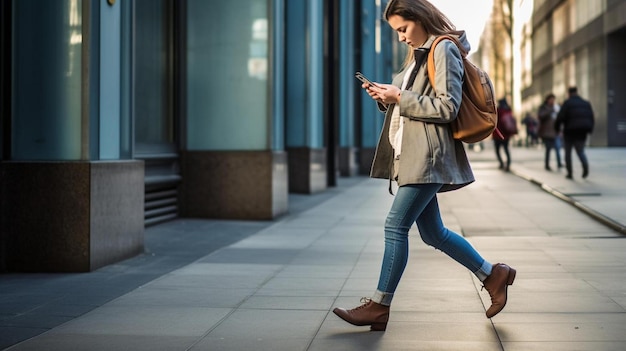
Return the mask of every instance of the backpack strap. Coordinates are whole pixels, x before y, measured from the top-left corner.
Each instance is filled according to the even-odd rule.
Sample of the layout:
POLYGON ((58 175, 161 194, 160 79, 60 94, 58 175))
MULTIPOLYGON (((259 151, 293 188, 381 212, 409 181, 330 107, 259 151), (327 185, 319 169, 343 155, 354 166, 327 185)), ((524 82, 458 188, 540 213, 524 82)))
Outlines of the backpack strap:
POLYGON ((435 63, 434 54, 436 45, 441 41, 446 39, 454 42, 457 47, 460 51, 464 60, 467 54, 465 49, 457 38, 451 35, 445 34, 439 36, 435 39, 431 45, 430 52, 429 50, 428 57, 427 69, 428 73, 429 81, 433 89, 435 89, 435 63))

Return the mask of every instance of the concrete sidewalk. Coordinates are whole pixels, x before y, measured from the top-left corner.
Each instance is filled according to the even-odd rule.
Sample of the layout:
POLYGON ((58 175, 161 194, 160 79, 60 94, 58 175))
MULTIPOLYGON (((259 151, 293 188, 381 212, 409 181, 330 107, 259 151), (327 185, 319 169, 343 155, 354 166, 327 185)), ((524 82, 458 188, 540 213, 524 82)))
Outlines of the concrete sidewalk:
MULTIPOLYGON (((529 148, 523 147, 511 147, 512 161, 511 172, 516 175, 525 179, 540 187, 545 191, 565 201, 595 219, 621 233, 626 235, 626 212, 624 208, 626 204, 626 148, 585 148, 590 164, 590 175, 585 179, 581 178, 582 170, 580 162, 574 152, 572 156, 573 162, 573 179, 565 179, 566 172, 564 168, 558 169, 554 152, 550 155, 550 164, 552 171, 544 170, 544 158, 545 152, 542 146, 529 148)), ((494 151, 490 143, 485 142, 486 149, 481 152, 467 152, 474 164, 481 164, 489 167, 497 165, 494 151)), ((561 158, 564 166, 563 149, 561 158)))
MULTIPOLYGON (((370 296, 376 286, 383 249, 382 226, 393 197, 386 192, 387 182, 364 178, 343 185, 324 201, 300 212, 283 217, 239 241, 182 266, 38 336, 9 348, 14 350, 438 350, 626 350, 626 237, 537 186, 541 184, 567 195, 619 224, 624 222, 624 176, 626 168, 626 149, 587 149, 592 171, 588 180, 566 180, 563 174, 543 171, 542 150, 513 148, 512 173, 497 171, 492 149, 470 154, 478 182, 467 188, 438 196, 446 226, 464 235, 491 262, 506 262, 518 270, 517 279, 509 291, 509 302, 504 311, 489 321, 483 314, 491 301, 471 274, 440 252, 424 245, 413 228, 409 264, 395 298, 387 332, 370 332, 367 327, 353 327, 331 314, 333 306, 356 307, 361 296, 370 296)), ((199 221, 181 220, 159 226, 176 235, 176 231, 199 221)))
POLYGON ((585 179, 581 178, 582 170, 578 157, 573 153, 573 180, 565 179, 566 172, 564 168, 560 170, 556 167, 555 153, 551 154, 551 168, 555 171, 548 171, 544 169, 544 149, 514 148, 513 153, 513 158, 521 158, 512 168, 514 173, 538 185, 548 192, 560 198, 608 226, 621 233, 626 235, 626 148, 587 148, 586 152, 590 163, 590 175, 585 179))

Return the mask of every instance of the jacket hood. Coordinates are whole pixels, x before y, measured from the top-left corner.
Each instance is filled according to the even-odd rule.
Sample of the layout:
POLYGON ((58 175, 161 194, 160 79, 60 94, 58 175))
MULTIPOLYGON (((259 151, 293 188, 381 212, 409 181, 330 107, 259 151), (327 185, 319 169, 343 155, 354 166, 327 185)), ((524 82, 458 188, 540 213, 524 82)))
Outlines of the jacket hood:
POLYGON ((467 38, 466 33, 465 31, 457 31, 452 34, 456 35, 466 51, 468 54, 471 49, 471 46, 467 38))
MULTIPOLYGON (((461 30, 460 31, 456 31, 449 33, 447 33, 457 38, 463 47, 466 53, 469 53, 471 49, 471 46, 467 38, 466 33, 465 31, 461 30)), ((437 37, 437 35, 431 35, 429 39, 426 42, 423 47, 429 48, 433 45, 432 44, 437 37)))

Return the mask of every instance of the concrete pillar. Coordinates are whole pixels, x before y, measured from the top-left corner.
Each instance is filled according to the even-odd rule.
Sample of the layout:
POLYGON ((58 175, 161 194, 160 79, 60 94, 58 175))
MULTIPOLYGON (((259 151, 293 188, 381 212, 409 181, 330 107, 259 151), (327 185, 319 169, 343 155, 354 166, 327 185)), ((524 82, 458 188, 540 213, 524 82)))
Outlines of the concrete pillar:
POLYGON ((326 171, 326 150, 324 146, 324 118, 323 114, 325 102, 323 98, 324 70, 324 46, 323 37, 324 5, 323 1, 313 0, 293 1, 287 3, 287 13, 286 42, 287 50, 286 75, 287 79, 286 96, 286 149, 289 155, 289 191, 296 193, 314 193, 327 189, 326 171))
POLYGON ((201 0, 187 0, 187 118, 185 126, 187 138, 182 155, 181 214, 185 216, 211 218, 271 219, 287 211, 288 199, 287 182, 287 161, 278 127, 284 123, 281 108, 282 85, 273 83, 282 79, 282 66, 276 63, 278 51, 271 55, 269 50, 277 50, 276 42, 281 40, 281 27, 283 0, 251 0, 214 2, 201 0))
POLYGON ((44 2, 33 0, 13 1, 13 93, 10 160, 3 161, 0 169, 2 176, 0 239, 6 252, 5 267, 11 271, 89 271, 143 252, 143 162, 121 159, 123 145, 129 145, 129 140, 121 140, 131 126, 123 124, 120 93, 121 51, 121 5, 109 5, 107 1, 44 2))

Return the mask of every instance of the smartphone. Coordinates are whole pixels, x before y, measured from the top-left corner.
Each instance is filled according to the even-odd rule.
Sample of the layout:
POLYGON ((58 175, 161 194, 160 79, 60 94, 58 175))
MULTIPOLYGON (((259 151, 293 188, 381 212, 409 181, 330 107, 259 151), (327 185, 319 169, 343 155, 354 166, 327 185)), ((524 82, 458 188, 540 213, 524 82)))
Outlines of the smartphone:
POLYGON ((379 86, 371 81, 367 78, 360 72, 356 72, 354 76, 362 82, 368 84, 372 86, 379 87, 379 86))

